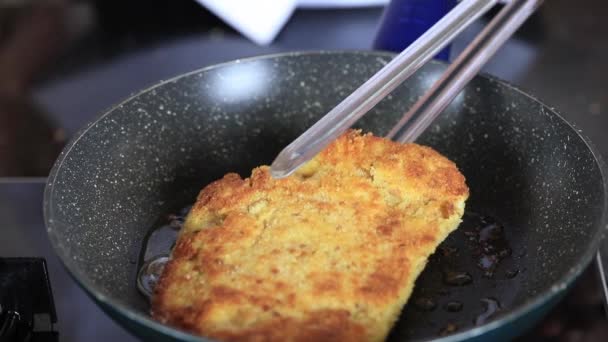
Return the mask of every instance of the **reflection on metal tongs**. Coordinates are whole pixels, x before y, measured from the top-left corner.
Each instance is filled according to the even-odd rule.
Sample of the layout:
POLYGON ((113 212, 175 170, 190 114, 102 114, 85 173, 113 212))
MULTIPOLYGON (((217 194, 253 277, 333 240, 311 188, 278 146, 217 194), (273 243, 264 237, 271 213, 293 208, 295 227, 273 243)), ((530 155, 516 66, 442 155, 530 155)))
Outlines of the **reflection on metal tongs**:
MULTIPOLYGON (((286 177, 315 155, 350 127, 359 119, 449 43, 465 28, 496 4, 499 0, 463 0, 418 39, 299 137, 281 151, 271 166, 271 175, 276 178, 286 177)), ((451 65, 429 91, 410 109, 390 132, 388 137, 403 142, 415 140, 453 99, 502 45, 541 4, 544 0, 512 0, 503 8, 489 24, 451 65)))

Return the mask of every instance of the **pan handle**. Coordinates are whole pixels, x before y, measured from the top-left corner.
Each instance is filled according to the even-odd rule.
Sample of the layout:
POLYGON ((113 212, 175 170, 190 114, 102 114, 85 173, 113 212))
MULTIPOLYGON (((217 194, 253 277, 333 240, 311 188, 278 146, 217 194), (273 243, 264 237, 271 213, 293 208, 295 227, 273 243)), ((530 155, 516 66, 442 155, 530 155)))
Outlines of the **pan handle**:
POLYGON ((607 320, 608 318, 608 240, 604 239, 601 244, 599 249, 596 255, 596 264, 598 271, 603 293, 604 301, 604 307, 607 320))

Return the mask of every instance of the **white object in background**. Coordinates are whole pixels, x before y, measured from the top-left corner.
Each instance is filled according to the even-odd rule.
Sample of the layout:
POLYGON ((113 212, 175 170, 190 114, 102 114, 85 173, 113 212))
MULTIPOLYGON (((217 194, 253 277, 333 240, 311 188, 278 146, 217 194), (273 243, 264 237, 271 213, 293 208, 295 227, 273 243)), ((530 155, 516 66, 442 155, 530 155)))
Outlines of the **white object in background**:
POLYGON ((298 8, 349 8, 362 7, 383 6, 389 3, 390 0, 297 0, 298 8))
POLYGON ((290 17, 297 5, 297 0, 196 0, 240 33, 257 44, 262 45, 267 45, 271 43, 290 17))
POLYGON ((257 44, 262 45, 268 45, 273 41, 284 26, 294 11, 296 7, 309 8, 339 8, 379 6, 385 5, 391 0, 195 0, 208 9, 221 19, 240 33, 257 44))

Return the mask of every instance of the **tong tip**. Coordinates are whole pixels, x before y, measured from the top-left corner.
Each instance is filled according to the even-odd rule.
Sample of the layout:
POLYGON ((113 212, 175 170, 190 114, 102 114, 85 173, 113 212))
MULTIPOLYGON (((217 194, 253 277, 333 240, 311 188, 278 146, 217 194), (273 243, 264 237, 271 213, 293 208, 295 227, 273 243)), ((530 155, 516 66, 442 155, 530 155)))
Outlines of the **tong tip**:
POLYGON ((302 155, 296 152, 291 150, 289 146, 281 151, 273 162, 270 167, 270 173, 273 178, 277 179, 281 179, 286 177, 290 175, 299 168, 303 164, 302 155))

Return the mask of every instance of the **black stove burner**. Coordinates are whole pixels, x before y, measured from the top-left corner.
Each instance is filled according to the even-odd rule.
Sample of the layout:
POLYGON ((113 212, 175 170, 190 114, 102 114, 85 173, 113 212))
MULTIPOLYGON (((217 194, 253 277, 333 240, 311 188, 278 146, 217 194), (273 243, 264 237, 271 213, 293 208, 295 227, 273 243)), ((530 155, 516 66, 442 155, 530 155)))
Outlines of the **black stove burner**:
POLYGON ((58 333, 52 329, 57 319, 45 261, 43 258, 0 258, 0 342, 18 342, 25 341, 30 342, 51 341, 58 341, 58 333))

